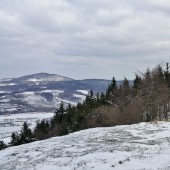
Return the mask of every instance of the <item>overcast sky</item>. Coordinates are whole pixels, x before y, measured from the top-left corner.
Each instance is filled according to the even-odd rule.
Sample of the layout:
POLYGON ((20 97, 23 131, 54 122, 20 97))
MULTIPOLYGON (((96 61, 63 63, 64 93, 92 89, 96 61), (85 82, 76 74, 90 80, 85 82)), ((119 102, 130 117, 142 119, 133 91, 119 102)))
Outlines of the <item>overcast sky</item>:
POLYGON ((0 78, 5 77, 16 77, 28 74, 42 72, 54 73, 69 77, 76 79, 93 78, 102 78, 111 79, 114 75, 116 79, 123 79, 125 75, 129 79, 133 78, 135 72, 144 71, 148 67, 152 68, 156 65, 162 63, 170 62, 170 0, 0 0, 0 78))

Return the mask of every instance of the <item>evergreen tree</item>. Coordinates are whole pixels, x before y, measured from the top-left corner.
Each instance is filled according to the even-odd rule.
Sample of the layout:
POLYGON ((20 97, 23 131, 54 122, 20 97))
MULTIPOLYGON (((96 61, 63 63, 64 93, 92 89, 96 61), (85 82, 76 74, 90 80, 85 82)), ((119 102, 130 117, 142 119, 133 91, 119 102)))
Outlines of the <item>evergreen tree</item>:
POLYGON ((0 150, 2 150, 8 147, 7 146, 3 141, 2 141, 0 141, 0 150))
POLYGON ((131 98, 131 87, 128 80, 125 78, 124 77, 123 85, 122 85, 124 97, 124 103, 125 105, 130 102, 131 98))
POLYGON ((27 122, 24 122, 20 133, 20 139, 19 139, 21 144, 33 142, 31 141, 34 141, 33 134, 31 130, 28 126, 27 122))
POLYGON ((123 86, 122 86, 125 94, 129 94, 131 89, 129 82, 125 76, 123 83, 123 86))
POLYGON ((59 108, 56 110, 55 114, 55 118, 56 122, 60 124, 60 122, 61 124, 64 119, 64 114, 66 113, 65 110, 63 100, 60 104, 59 108))
POLYGON ((164 71, 164 75, 166 83, 168 86, 169 88, 170 86, 170 76, 169 67, 170 69, 169 63, 166 63, 166 70, 164 71))
POLYGON ((48 120, 43 119, 41 122, 37 122, 36 126, 34 130, 34 135, 36 138, 37 139, 46 139, 48 137, 50 129, 50 124, 48 120))
POLYGON ((114 90, 117 86, 115 78, 113 76, 111 84, 111 89, 114 90))
POLYGON ((71 104, 69 103, 66 109, 67 117, 67 121, 69 125, 72 123, 72 117, 74 113, 73 114, 73 110, 71 104))
POLYGON ((108 103, 106 97, 106 95, 102 92, 100 96, 100 105, 107 105, 108 103))
POLYGON ((28 143, 34 141, 33 135, 31 130, 28 128, 28 124, 25 122, 24 121, 20 134, 16 133, 12 133, 11 138, 11 142, 9 143, 13 146, 19 145, 21 144, 28 143))
POLYGON ((113 76, 111 84, 109 85, 106 91, 106 96, 107 100, 108 100, 114 103, 115 101, 115 97, 116 99, 118 89, 117 86, 115 78, 113 76))
POLYGON ((13 132, 11 136, 11 140, 10 144, 13 146, 15 146, 20 145, 19 138, 19 137, 18 133, 13 132))
POLYGON ((159 83, 161 83, 160 84, 165 82, 164 72, 162 67, 163 66, 159 65, 156 67, 156 71, 157 77, 156 75, 157 80, 155 80, 159 83), (159 81, 159 82, 158 82, 158 81, 159 81))
POLYGON ((141 88, 142 82, 142 78, 138 75, 136 73, 135 78, 135 80, 134 78, 132 89, 133 87, 133 94, 136 96, 141 88))
POLYGON ((91 89, 90 91, 90 98, 93 99, 94 95, 93 91, 91 89))
POLYGON ((70 125, 68 121, 68 119, 70 119, 69 115, 70 117, 70 115, 65 107, 63 102, 61 102, 59 107, 55 113, 54 119, 55 121, 53 130, 56 129, 55 132, 56 130, 56 135, 60 135, 59 136, 68 134, 70 130, 70 126, 68 125, 70 125))

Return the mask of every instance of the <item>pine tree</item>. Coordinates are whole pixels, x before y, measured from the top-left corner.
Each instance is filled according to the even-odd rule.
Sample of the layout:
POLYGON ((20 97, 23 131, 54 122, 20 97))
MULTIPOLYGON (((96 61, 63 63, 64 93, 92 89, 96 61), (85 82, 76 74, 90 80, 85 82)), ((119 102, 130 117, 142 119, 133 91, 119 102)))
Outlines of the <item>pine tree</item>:
POLYGON ((168 86, 169 88, 170 86, 170 76, 169 67, 170 69, 169 63, 166 63, 166 70, 164 72, 165 79, 166 83, 168 86))
POLYGON ((122 88, 123 88, 124 97, 125 101, 124 100, 125 104, 126 104, 130 102, 131 94, 131 87, 128 80, 125 78, 124 79, 123 84, 122 88))
POLYGON ((93 91, 91 89, 90 91, 90 98, 93 99, 94 95, 93 91))
POLYGON ((53 130, 56 129, 55 131, 57 132, 54 134, 61 136, 61 135, 65 135, 68 134, 70 128, 69 128, 70 126, 68 125, 70 125, 68 121, 70 115, 69 114, 67 111, 67 107, 66 109, 63 102, 61 102, 59 108, 56 110, 55 115, 53 119, 54 119, 54 125, 53 130))
POLYGON ((115 78, 113 76, 111 84, 109 85, 106 91, 106 96, 107 100, 112 101, 110 102, 115 102, 115 99, 117 94, 117 90, 118 90, 115 78))
POLYGON ((50 129, 50 124, 48 120, 43 119, 43 120, 40 121, 42 122, 37 122, 36 126, 34 130, 34 135, 36 139, 46 139, 48 137, 50 129))
POLYGON ((129 82, 125 76, 123 83, 123 86, 122 86, 125 93, 129 94, 131 89, 129 82))
POLYGON ((19 138, 19 137, 18 133, 13 132, 11 136, 11 140, 10 144, 13 146, 15 146, 20 145, 19 138))
POLYGON ((133 95, 136 96, 141 88, 142 82, 142 78, 138 75, 136 73, 135 78, 135 80, 134 78, 132 89, 133 87, 133 95))
POLYGON ((20 139, 22 143, 28 143, 33 141, 33 134, 31 130, 28 126, 27 122, 24 122, 23 125, 20 135, 20 139))
POLYGON ((113 76, 111 84, 111 89, 113 89, 114 90, 117 86, 115 78, 113 76))
POLYGON ((73 110, 71 104, 69 103, 66 109, 67 116, 67 120, 68 124, 71 124, 72 122, 73 110))
POLYGON ((103 105, 108 105, 108 100, 107 102, 106 95, 102 92, 101 91, 100 98, 100 103, 101 107, 103 105))
POLYGON ((0 150, 2 150, 8 147, 7 146, 3 141, 2 141, 0 141, 0 150))
POLYGON ((59 108, 56 110, 55 114, 55 118, 56 122, 60 124, 60 122, 61 124, 64 119, 65 110, 63 100, 60 104, 59 108))

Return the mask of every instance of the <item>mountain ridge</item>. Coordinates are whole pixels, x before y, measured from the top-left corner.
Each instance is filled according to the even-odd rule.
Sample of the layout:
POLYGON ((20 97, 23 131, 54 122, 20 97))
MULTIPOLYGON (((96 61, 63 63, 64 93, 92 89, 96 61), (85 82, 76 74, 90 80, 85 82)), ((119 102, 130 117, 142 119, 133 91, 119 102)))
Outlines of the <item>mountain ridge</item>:
POLYGON ((0 81, 0 114, 13 113, 37 112, 54 112, 59 105, 62 100, 66 105, 70 103, 75 106, 78 102, 82 102, 85 98, 89 90, 93 90, 94 93, 101 92, 105 92, 106 88, 107 88, 111 81, 103 79, 94 79, 76 80, 66 77, 55 74, 43 73, 37 73, 29 75, 23 76, 7 81, 0 81), (85 93, 81 92, 84 90, 85 93))
POLYGON ((11 79, 9 82, 22 83, 24 81, 31 81, 33 82, 36 81, 34 82, 39 81, 69 81, 74 79, 70 78, 56 74, 53 74, 42 72, 38 73, 36 73, 32 74, 19 77, 11 79))

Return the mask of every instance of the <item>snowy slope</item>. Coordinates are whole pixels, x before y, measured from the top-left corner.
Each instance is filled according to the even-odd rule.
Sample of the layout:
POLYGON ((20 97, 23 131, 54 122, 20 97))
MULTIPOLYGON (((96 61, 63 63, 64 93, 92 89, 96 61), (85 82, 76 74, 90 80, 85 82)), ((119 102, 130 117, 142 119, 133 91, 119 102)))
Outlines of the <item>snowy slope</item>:
POLYGON ((66 136, 53 138, 20 146, 9 148, 0 152, 0 169, 5 170, 53 170, 126 170, 170 170, 170 123, 164 122, 159 122, 158 124, 142 123, 128 126, 119 126, 107 128, 98 128, 90 129, 74 133, 66 136))

